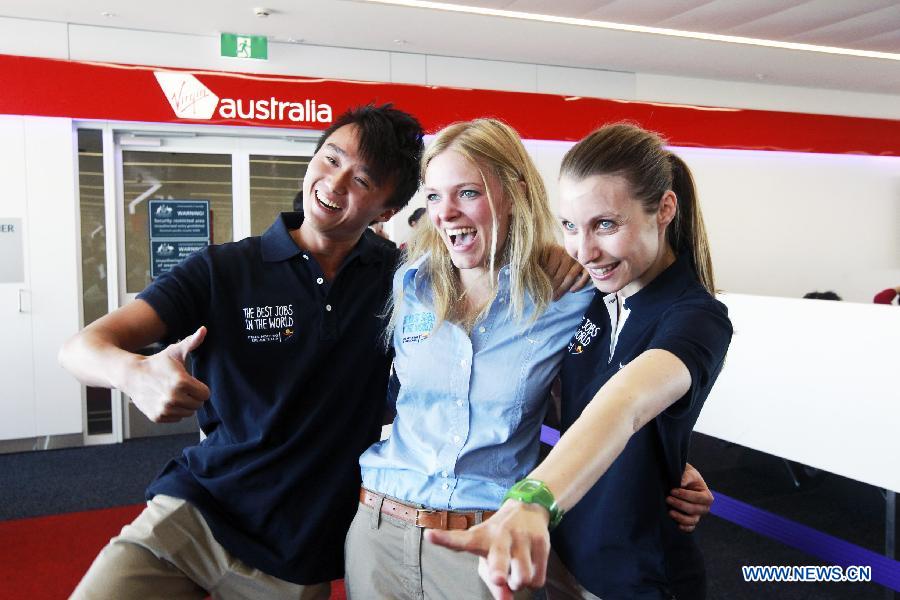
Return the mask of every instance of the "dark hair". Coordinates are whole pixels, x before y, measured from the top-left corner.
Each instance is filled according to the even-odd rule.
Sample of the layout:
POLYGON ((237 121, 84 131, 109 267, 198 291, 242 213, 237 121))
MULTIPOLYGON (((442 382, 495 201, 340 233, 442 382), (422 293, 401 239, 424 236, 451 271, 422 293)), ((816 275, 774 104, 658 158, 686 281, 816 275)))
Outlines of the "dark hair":
POLYGON ((804 299, 815 299, 826 300, 841 301, 842 299, 838 294, 833 291, 828 291, 822 292, 814 291, 808 293, 803 296, 804 299))
POLYGON ((560 175, 580 180, 596 175, 619 175, 627 180, 635 197, 648 213, 656 212, 664 194, 671 189, 677 199, 676 216, 666 229, 666 240, 677 255, 688 254, 700 282, 711 294, 715 293, 713 271, 707 236, 691 172, 684 162, 665 148, 663 138, 634 124, 622 122, 604 126, 596 130, 580 141, 567 152, 561 164, 560 175))
POLYGON ((387 208, 402 209, 419 188, 419 162, 424 149, 422 128, 416 118, 387 104, 381 106, 369 105, 352 108, 340 115, 328 129, 323 132, 316 146, 317 153, 330 135, 343 126, 356 125, 358 133, 360 158, 367 163, 372 177, 378 185, 394 184, 394 192, 387 202, 387 208))
POLYGON ((426 210, 424 207, 419 207, 412 212, 408 218, 408 225, 411 227, 425 214, 426 210))

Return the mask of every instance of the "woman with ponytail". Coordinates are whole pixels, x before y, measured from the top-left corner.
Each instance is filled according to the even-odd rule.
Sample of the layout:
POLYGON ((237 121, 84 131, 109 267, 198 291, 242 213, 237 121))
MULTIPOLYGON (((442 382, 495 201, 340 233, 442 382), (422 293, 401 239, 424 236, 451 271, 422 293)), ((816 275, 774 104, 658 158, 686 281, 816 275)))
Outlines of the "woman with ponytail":
MULTIPOLYGON (((482 556, 481 573, 498 598, 510 597, 511 591, 544 585, 551 529, 553 548, 567 571, 569 597, 619 599, 692 599, 705 597, 703 560, 693 540, 669 518, 666 496, 681 484, 692 428, 722 366, 733 333, 725 306, 713 298, 715 288, 707 238, 690 171, 683 161, 665 148, 661 137, 630 124, 615 124, 598 129, 568 151, 561 166, 559 214, 567 252, 587 269, 597 289, 580 327, 568 345, 562 368, 562 437, 546 459, 522 480, 511 487, 498 513, 485 523, 463 532, 429 532, 427 538, 436 543, 482 556)), ((548 588, 551 600, 556 597, 558 578, 548 588)))

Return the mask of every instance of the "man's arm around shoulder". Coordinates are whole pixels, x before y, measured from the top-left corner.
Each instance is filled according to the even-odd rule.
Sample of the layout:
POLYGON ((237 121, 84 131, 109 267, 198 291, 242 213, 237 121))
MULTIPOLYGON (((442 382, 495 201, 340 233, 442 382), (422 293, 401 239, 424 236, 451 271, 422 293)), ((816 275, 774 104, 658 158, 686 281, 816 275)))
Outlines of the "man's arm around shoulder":
POLYGON ((142 348, 163 338, 166 333, 166 326, 154 309, 144 300, 136 300, 98 320, 68 340, 59 351, 59 360, 62 366, 87 386, 115 388, 128 394, 137 407, 151 420, 161 423, 178 421, 193 414, 209 397, 209 388, 188 373, 184 365, 187 354, 202 344, 207 328, 201 327, 192 335, 152 356, 144 356, 136 353, 142 348))

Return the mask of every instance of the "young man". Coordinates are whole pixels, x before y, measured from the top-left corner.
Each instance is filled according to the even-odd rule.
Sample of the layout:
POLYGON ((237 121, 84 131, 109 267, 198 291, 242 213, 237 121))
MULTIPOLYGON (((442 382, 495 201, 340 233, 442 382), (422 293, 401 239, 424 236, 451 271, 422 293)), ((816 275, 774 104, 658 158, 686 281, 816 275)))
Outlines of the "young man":
POLYGON ((423 130, 412 116, 387 106, 357 108, 341 116, 322 136, 303 182, 303 213, 283 213, 264 235, 200 251, 154 282, 131 303, 93 323, 65 344, 59 355, 63 365, 87 385, 120 388, 152 421, 174 422, 196 413, 207 438, 169 463, 147 491, 148 507, 104 548, 75 591, 74 598, 204 598, 328 598, 330 580, 342 576, 344 535, 356 510, 359 484, 358 457, 378 436, 391 357, 379 351, 383 312, 397 258, 396 251, 375 240, 367 225, 386 220, 405 205, 417 189, 423 130), (152 342, 180 340, 149 358, 134 353, 152 342), (193 358, 193 376, 183 366, 188 353, 193 358))

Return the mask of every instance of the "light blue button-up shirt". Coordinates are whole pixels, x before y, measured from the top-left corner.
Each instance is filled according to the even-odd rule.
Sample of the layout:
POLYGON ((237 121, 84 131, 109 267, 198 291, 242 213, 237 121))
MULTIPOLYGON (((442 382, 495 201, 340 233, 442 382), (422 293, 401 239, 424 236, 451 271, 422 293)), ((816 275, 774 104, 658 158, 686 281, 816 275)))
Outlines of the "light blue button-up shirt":
POLYGON ((532 470, 538 458, 540 429, 547 409, 550 385, 558 372, 565 349, 593 296, 593 288, 567 295, 553 304, 532 324, 530 320, 535 308, 529 298, 521 322, 509 313, 509 266, 499 271, 499 291, 484 319, 476 323, 470 335, 456 324, 446 322, 436 329, 429 280, 422 266, 425 259, 400 269, 394 279, 395 295, 402 287, 402 300, 396 305, 397 317, 393 340, 395 351, 394 368, 401 385, 396 404, 397 413, 390 438, 371 446, 360 459, 364 487, 409 502, 437 509, 475 509, 490 510, 498 508, 507 489, 532 470))

